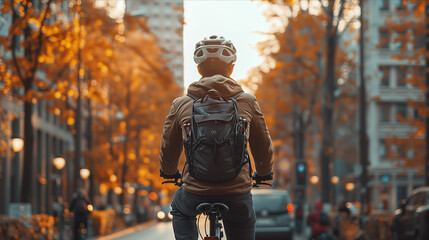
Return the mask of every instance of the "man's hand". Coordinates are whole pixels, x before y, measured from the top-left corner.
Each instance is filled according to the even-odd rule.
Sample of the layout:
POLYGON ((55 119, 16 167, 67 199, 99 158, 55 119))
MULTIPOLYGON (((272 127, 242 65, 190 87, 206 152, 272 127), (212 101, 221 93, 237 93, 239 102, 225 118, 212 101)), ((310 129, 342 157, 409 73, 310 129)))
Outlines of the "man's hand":
POLYGON ((165 174, 161 169, 160 171, 160 177, 167 179, 181 179, 182 175, 178 170, 177 170, 175 174, 171 175, 169 175, 165 174))

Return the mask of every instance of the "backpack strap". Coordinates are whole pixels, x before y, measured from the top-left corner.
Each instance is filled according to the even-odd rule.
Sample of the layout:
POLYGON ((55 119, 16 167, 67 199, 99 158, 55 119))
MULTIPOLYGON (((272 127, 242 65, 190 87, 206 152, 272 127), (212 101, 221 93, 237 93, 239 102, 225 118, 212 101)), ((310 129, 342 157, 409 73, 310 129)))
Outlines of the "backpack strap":
POLYGON ((197 100, 198 98, 196 95, 189 93, 186 95, 190 97, 194 100, 197 100))
POLYGON ((231 99, 235 99, 242 95, 244 92, 245 91, 240 91, 240 92, 232 96, 231 99))

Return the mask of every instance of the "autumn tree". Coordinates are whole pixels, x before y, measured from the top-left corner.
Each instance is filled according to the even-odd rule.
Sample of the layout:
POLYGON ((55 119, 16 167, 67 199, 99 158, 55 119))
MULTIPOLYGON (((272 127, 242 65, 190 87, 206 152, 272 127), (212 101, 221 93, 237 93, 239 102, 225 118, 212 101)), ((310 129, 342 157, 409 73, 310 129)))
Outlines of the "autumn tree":
MULTIPOLYGON (((336 55, 340 45, 339 36, 345 32, 354 31, 350 27, 354 20, 353 15, 346 15, 358 1, 336 1, 269 1, 275 6, 269 16, 283 20, 287 28, 274 35, 278 45, 278 51, 271 56, 275 62, 274 67, 269 73, 262 77, 263 81, 258 89, 259 96, 264 102, 264 96, 278 96, 278 102, 270 107, 279 115, 274 117, 281 127, 275 128, 274 134, 282 133, 281 129, 290 129, 293 137, 293 147, 295 159, 311 158, 309 154, 309 149, 315 151, 318 139, 316 138, 313 146, 308 149, 304 146, 311 143, 314 138, 305 137, 308 126, 312 124, 312 133, 322 137, 320 164, 322 174, 323 198, 325 202, 329 202, 329 195, 324 193, 329 190, 326 185, 330 183, 329 164, 332 160, 334 155, 335 132, 332 126, 340 120, 345 121, 344 115, 354 111, 353 102, 354 81, 351 81, 354 65, 351 57, 346 54, 336 55), (346 112, 335 113, 335 107, 347 108, 346 112), (266 88, 271 88, 270 93, 263 93, 266 88), (285 124, 292 127, 285 127, 281 124, 285 124)), ((279 137, 284 139, 285 135, 279 137)))
POLYGON ((126 14, 123 21, 123 33, 121 37, 122 41, 115 44, 112 49, 108 49, 112 57, 110 62, 106 64, 106 73, 99 77, 105 80, 100 86, 106 90, 106 101, 99 103, 94 110, 99 111, 100 115, 96 116, 97 124, 93 126, 95 139, 94 150, 88 153, 92 162, 103 163, 108 169, 95 169, 96 179, 101 183, 107 183, 110 175, 114 174, 120 177, 120 182, 115 185, 123 188, 121 201, 125 204, 126 183, 135 183, 143 186, 158 185, 158 163, 157 159, 159 152, 160 134, 164 121, 172 100, 180 95, 181 89, 174 81, 172 72, 166 66, 166 59, 162 57, 163 52, 157 44, 156 39, 149 31, 144 18, 131 16, 126 14), (99 156, 103 156, 100 160, 99 156))
MULTIPOLYGON (((46 41, 53 35, 57 34, 55 22, 48 20, 52 18, 52 6, 55 1, 49 0, 44 3, 33 4, 33 1, 19 0, 10 0, 4 2, 1 10, 2 14, 11 14, 11 25, 9 28, 9 35, 0 38, 0 45, 4 48, 5 52, 2 58, 2 94, 12 94, 15 98, 23 101, 24 109, 24 159, 23 186, 32 186, 33 176, 32 172, 33 142, 33 127, 31 121, 31 115, 33 106, 46 90, 47 84, 38 74, 41 65, 40 58, 41 54, 47 54, 51 56, 54 54, 49 52, 50 48, 46 45, 46 41), (22 93, 19 89, 23 89, 22 93)), ((32 187, 27 188, 22 188, 21 199, 22 202, 31 202, 32 191, 32 187)))
MULTIPOLYGON (((1 64, 1 94, 12 96, 15 100, 24 102, 24 161, 23 186, 32 186, 34 177, 32 164, 33 150, 33 127, 31 121, 32 106, 40 101, 49 102, 46 110, 50 113, 57 115, 61 121, 66 122, 71 133, 75 135, 75 150, 74 179, 79 179, 79 170, 82 165, 81 160, 82 116, 85 112, 82 108, 83 97, 97 101, 102 101, 103 89, 101 85, 104 74, 108 74, 108 67, 112 60, 112 50, 115 45, 124 41, 123 30, 118 22, 109 17, 105 9, 97 8, 94 0, 82 1, 67 1, 57 0, 41 1, 12 0, 4 2, 1 10, 3 14, 11 14, 11 24, 9 28, 9 35, 0 38, 0 44, 5 50, 1 64)), ((31 202, 33 187, 22 188, 22 202, 31 202)))

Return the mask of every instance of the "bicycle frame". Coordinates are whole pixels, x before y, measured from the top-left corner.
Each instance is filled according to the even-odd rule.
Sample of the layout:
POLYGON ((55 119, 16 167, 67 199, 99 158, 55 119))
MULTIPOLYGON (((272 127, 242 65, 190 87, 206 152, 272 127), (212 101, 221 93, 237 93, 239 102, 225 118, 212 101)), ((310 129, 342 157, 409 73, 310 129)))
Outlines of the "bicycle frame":
MULTIPOLYGON (((220 240, 223 238, 222 225, 220 221, 222 218, 221 213, 229 211, 229 207, 222 203, 202 203, 195 208, 199 213, 203 213, 204 215, 208 216, 209 222, 209 230, 210 236, 206 236, 202 239, 207 240, 220 240)), ((261 181, 267 181, 272 180, 272 171, 270 174, 271 176, 261 179, 257 178, 256 173, 252 178, 256 183, 252 183, 252 187, 258 187, 261 185, 267 185, 272 186, 268 183, 264 183, 261 181)), ((174 180, 165 181, 161 184, 168 183, 173 183, 181 188, 182 182, 178 180, 182 178, 174 178, 174 180)))
POLYGON ((221 203, 201 203, 201 204, 197 206, 196 210, 201 213, 202 213, 207 216, 208 216, 209 222, 209 233, 210 235, 204 237, 204 240, 218 240, 222 239, 223 235, 222 228, 223 227, 220 222, 221 218, 222 220, 221 213, 229 211, 229 209, 225 204, 221 203))

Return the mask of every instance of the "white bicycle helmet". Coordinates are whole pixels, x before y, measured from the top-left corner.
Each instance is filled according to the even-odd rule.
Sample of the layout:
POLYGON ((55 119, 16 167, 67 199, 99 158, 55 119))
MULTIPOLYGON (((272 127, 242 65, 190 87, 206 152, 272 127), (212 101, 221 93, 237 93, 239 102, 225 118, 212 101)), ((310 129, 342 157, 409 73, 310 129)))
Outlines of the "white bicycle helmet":
POLYGON ((208 38, 207 37, 203 40, 198 42, 195 47, 194 56, 194 60, 198 65, 205 61, 209 58, 217 58, 222 61, 228 64, 235 62, 237 57, 236 54, 236 50, 234 46, 230 40, 226 41, 224 37, 220 36, 213 35, 208 38))

